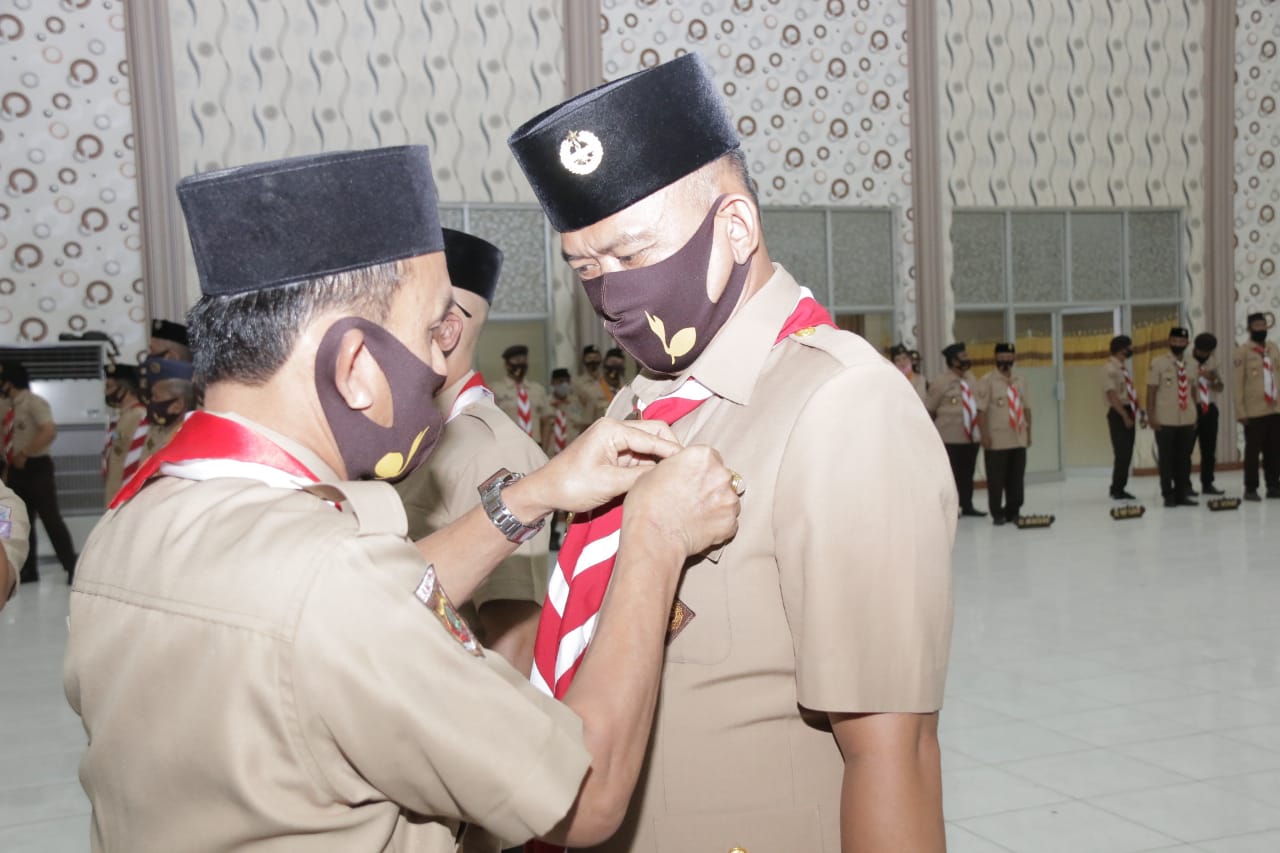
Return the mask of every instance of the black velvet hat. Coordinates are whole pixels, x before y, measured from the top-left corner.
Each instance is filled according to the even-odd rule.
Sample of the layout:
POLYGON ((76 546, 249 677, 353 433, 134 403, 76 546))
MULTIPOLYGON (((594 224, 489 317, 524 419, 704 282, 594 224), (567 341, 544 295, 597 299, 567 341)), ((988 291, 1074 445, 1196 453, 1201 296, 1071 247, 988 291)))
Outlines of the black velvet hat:
POLYGON ((525 345, 521 344, 518 344, 507 347, 502 353, 503 360, 508 360, 515 357, 524 356, 528 356, 529 348, 525 345))
POLYGON ((995 344, 994 354, 1011 354, 1015 353, 1015 347, 1013 343, 1002 342, 995 344))
POLYGON ((1171 327, 1169 334, 1169 338, 1180 337, 1186 338, 1190 337, 1188 329, 1185 327, 1171 327))
POLYGON ((945 347, 942 351, 943 357, 949 361, 957 356, 961 352, 965 351, 966 348, 964 342, 957 342, 945 347))
POLYGON ((186 326, 176 322, 160 319, 154 319, 151 324, 150 337, 177 343, 189 347, 189 340, 186 326))
POLYGON ((503 252, 492 244, 480 238, 454 229, 442 228, 446 261, 450 279, 453 286, 479 295, 491 306, 498 285, 503 259, 503 252))
POLYGON ((529 120, 510 136, 508 144, 529 181, 553 227, 559 232, 573 232, 602 220, 686 176, 739 146, 739 140, 707 67, 699 55, 691 53, 671 61, 603 85, 571 99, 529 120))
POLYGON ((178 182, 177 190, 187 222, 202 292, 207 295, 233 294, 265 289, 440 251, 444 249, 437 209, 437 197, 426 146, 407 146, 357 151, 335 152, 261 163, 189 176, 178 182))

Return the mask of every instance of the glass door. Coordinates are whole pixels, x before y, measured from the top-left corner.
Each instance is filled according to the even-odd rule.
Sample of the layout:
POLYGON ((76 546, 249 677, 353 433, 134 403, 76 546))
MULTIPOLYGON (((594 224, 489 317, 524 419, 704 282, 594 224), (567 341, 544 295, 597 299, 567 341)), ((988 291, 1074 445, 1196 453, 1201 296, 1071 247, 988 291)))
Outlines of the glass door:
POLYGON ((1110 355, 1109 348, 1111 338, 1120 333, 1120 310, 1062 310, 1060 318, 1060 336, 1062 381, 1062 462, 1068 468, 1108 468, 1112 463, 1112 453, 1105 415, 1106 405, 1103 399, 1101 372, 1110 355))
POLYGON ((1026 379, 1029 406, 1032 416, 1032 445, 1028 452, 1027 475, 1041 475, 1038 479, 1051 479, 1062 474, 1060 395, 1059 354, 1056 317, 1052 312, 1035 313, 1016 313, 1015 320, 1016 371, 1026 379))

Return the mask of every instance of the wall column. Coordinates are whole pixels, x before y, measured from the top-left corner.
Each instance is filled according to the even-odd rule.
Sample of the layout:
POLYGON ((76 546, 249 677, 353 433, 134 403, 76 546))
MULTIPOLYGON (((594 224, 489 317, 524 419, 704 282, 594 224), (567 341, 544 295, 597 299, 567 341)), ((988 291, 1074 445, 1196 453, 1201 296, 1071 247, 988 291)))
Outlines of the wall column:
POLYGON ((943 232, 939 99, 937 0, 912 0, 908 5, 908 42, 914 223, 915 229, 916 309, 918 336, 917 347, 921 352, 927 376, 939 375, 944 370, 940 353, 949 335, 946 313, 943 251, 947 237, 943 232))

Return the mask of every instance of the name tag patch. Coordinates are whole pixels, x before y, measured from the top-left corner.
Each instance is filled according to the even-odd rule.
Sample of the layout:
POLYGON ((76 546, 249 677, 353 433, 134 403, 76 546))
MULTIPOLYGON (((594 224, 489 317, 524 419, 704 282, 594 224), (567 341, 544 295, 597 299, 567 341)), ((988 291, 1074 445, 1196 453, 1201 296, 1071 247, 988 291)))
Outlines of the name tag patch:
POLYGON ((483 651, 470 628, 458 613, 442 586, 438 583, 434 567, 429 565, 420 583, 415 591, 415 597, 433 613, 445 628, 468 652, 477 657, 483 657, 483 651))

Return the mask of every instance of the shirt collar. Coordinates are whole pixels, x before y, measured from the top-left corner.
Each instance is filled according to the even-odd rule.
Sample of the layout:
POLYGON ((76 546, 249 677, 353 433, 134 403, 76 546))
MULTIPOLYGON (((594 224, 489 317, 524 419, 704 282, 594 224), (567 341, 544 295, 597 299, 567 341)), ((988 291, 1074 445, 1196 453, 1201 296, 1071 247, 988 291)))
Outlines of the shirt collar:
POLYGON ((435 403, 439 410, 446 413, 450 412, 464 386, 475 374, 475 370, 470 370, 454 383, 438 393, 435 398, 435 403))
POLYGON ((632 387, 643 401, 649 402, 671 391, 688 377, 693 376, 716 395, 740 405, 748 404, 760 372, 787 318, 791 315, 800 296, 800 287, 792 276, 779 264, 773 263, 773 274, 763 287, 738 308, 695 362, 678 376, 660 378, 641 375, 633 379, 632 387))
POLYGON ((299 461, 323 483, 339 483, 341 479, 318 455, 297 441, 260 424, 235 412, 210 412, 210 413, 234 422, 255 432, 276 444, 299 461))

